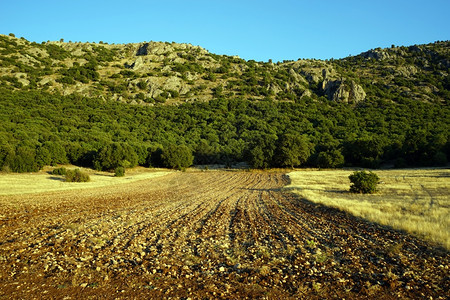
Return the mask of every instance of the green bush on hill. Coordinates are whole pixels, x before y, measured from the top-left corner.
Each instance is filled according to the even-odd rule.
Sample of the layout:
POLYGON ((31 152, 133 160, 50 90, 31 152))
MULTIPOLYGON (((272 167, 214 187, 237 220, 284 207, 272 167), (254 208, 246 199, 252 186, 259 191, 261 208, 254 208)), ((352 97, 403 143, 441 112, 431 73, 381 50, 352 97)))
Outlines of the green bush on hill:
POLYGON ((369 172, 363 171, 355 171, 354 173, 349 176, 349 178, 352 184, 350 188, 350 192, 367 194, 367 193, 371 194, 376 192, 376 188, 379 181, 379 177, 374 173, 370 171, 369 172))
POLYGON ((55 175, 66 175, 67 171, 67 169, 63 167, 59 167, 61 168, 57 168, 52 171, 52 174, 55 175))
POLYGON ((80 169, 76 169, 74 170, 68 170, 66 171, 65 180, 67 182, 89 182, 90 180, 90 176, 86 173, 79 170, 80 169))
POLYGON ((125 168, 121 166, 117 167, 115 169, 115 176, 117 177, 121 177, 125 176, 125 168))

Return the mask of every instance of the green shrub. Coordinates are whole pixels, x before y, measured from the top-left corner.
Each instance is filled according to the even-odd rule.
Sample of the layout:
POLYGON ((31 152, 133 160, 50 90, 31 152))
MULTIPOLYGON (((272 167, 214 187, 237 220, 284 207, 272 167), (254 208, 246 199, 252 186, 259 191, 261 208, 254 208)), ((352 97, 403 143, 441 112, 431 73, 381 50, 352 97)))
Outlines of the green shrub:
POLYGON ((369 193, 371 194, 376 192, 376 187, 379 181, 379 178, 375 173, 363 171, 355 171, 352 175, 348 176, 352 184, 350 188, 350 192, 357 193, 362 193, 364 194, 369 193))
POLYGON ((67 171, 66 168, 62 167, 58 168, 57 168, 52 171, 52 175, 66 175, 67 171))
POLYGON ((117 177, 121 177, 125 176, 125 168, 121 166, 117 167, 115 169, 115 176, 117 177))
POLYGON ((193 161, 193 157, 191 149, 185 145, 179 145, 171 144, 164 149, 162 153, 161 158, 165 167, 175 169, 182 170, 192 165, 193 161))
POLYGON ((65 175, 66 182, 86 182, 90 181, 90 178, 88 174, 79 170, 80 169, 77 169, 73 170, 67 170, 66 173, 66 177, 65 175))

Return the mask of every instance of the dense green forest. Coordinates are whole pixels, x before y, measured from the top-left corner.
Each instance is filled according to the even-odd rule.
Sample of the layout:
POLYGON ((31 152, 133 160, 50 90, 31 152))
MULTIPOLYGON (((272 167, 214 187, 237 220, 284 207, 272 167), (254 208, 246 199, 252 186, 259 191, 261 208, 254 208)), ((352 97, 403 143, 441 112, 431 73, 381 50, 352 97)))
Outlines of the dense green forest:
POLYGON ((450 154, 448 106, 426 103, 405 99, 397 103, 388 100, 364 101, 355 106, 323 100, 299 99, 295 102, 267 101, 254 101, 236 98, 232 99, 219 98, 208 102, 196 102, 173 106, 142 106, 104 100, 99 98, 73 95, 64 96, 43 91, 14 91, 9 88, 0 88, 0 167, 4 170, 19 172, 38 171, 42 166, 70 163, 102 170, 112 170, 119 166, 130 167, 138 165, 182 168, 191 164, 223 164, 230 166, 238 162, 248 162, 251 167, 259 168, 280 167, 315 166, 324 168, 345 166, 378 167, 384 163, 394 163, 397 167, 446 164, 450 154))

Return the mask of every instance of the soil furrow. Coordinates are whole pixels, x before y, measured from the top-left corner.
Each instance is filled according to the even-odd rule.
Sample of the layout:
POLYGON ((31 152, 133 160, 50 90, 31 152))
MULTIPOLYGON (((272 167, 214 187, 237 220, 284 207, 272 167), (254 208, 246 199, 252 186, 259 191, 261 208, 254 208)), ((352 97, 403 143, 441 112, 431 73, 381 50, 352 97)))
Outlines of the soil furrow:
POLYGON ((449 269, 450 255, 447 251, 404 233, 364 221, 338 210, 311 203, 282 189, 290 179, 282 173, 209 171, 205 172, 179 172, 148 180, 100 189, 17 196, 0 196, 1 218, 0 227, 0 298, 97 298, 132 299, 151 298, 278 299, 321 298, 376 299, 417 299, 422 298, 445 299, 449 297, 449 269))

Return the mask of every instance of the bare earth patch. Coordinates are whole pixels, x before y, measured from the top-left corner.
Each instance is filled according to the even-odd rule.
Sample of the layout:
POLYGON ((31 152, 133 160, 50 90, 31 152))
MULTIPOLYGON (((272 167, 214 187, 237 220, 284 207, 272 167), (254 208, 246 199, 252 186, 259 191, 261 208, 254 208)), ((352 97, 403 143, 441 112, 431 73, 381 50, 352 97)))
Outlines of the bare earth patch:
POLYGON ((375 173, 381 178, 377 194, 365 195, 349 193, 350 182, 348 176, 354 171, 346 170, 304 170, 290 173, 291 184, 287 187, 292 189, 299 195, 313 202, 342 209, 354 215, 368 220, 416 234, 423 238, 439 243, 450 250, 450 169, 405 169, 401 170, 376 170, 375 173))
POLYGON ((421 298, 446 299, 450 296, 448 282, 450 255, 445 249, 436 247, 414 236, 370 223, 341 211, 306 201, 283 188, 290 180, 284 173, 265 173, 212 171, 208 172, 174 172, 160 177, 123 184, 96 188, 20 195, 0 196, 1 217, 0 222, 0 298, 51 298, 160 299, 164 298, 219 299, 247 298, 252 299, 321 299, 325 298, 368 299, 421 298))

